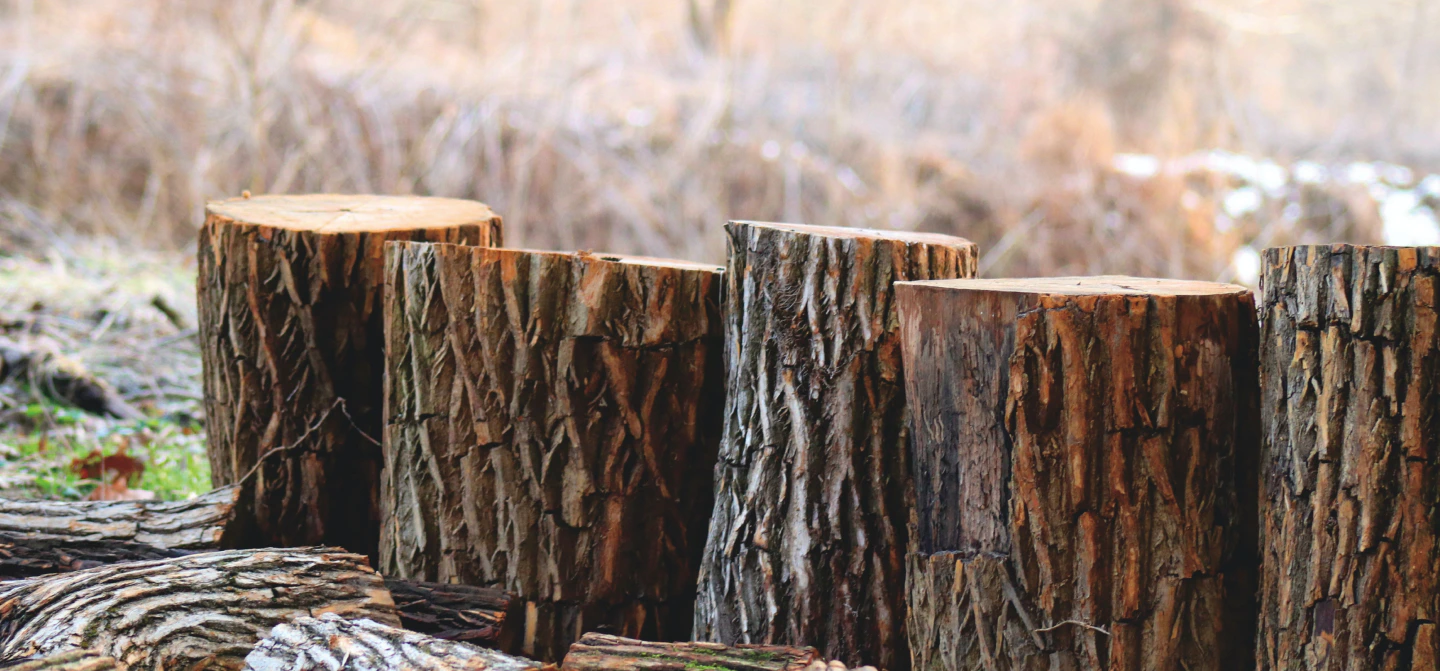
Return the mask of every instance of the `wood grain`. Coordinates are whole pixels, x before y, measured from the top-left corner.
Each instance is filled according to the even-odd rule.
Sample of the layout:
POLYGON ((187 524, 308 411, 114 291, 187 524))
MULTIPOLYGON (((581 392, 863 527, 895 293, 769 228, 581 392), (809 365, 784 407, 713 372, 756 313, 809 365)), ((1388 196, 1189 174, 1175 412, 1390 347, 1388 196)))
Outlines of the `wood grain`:
POLYGON ((752 645, 730 646, 706 642, 665 643, 649 642, 590 632, 572 645, 561 666, 561 671, 690 671, 698 669, 718 671, 801 671, 821 658, 814 648, 804 647, 752 645))
POLYGON ((276 626, 245 659, 245 671, 524 671, 540 668, 536 662, 494 651, 394 628, 368 619, 345 619, 330 612, 314 617, 299 617, 276 626))

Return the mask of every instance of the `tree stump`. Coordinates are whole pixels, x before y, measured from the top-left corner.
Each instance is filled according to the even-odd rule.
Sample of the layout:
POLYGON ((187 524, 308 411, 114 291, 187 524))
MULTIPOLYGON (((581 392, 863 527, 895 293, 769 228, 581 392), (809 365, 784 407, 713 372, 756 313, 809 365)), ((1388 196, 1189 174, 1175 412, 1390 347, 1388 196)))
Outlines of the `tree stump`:
POLYGON ((908 667, 904 633, 904 558, 907 550, 910 476, 906 453, 905 404, 892 282, 974 276, 977 250, 971 242, 949 236, 736 221, 728 225, 729 261, 726 296, 727 394, 723 439, 716 474, 716 499, 701 575, 694 635, 697 640, 815 646, 826 656, 853 665, 869 663, 895 671, 908 667))
POLYGON ((330 612, 313 617, 299 617, 276 626, 245 659, 245 671, 524 671, 539 669, 538 663, 498 652, 390 627, 367 619, 348 620, 330 612))
POLYGON ((382 578, 366 565, 364 556, 313 548, 309 549, 217 551, 164 560, 127 563, 0 584, 0 661, 87 649, 118 659, 130 671, 180 669, 240 669, 245 655, 274 625, 297 616, 330 612, 350 618, 368 618, 392 625, 400 624, 382 578))
POLYGON ((687 638, 692 614, 697 566, 708 517, 723 389, 718 311, 720 269, 677 261, 423 244, 392 245, 387 255, 387 375, 384 502, 381 565, 387 574, 433 581, 497 585, 526 601, 521 654, 555 662, 581 633, 604 625, 623 635, 656 639, 687 638))
POLYGON ((1267 249, 1263 277, 1262 387, 1264 492, 1261 504, 1263 563, 1257 666, 1264 670, 1325 669, 1434 669, 1440 642, 1440 532, 1435 511, 1440 494, 1439 362, 1436 312, 1440 249, 1336 245, 1267 249))
POLYGON ((897 286, 914 441, 918 553, 909 559, 909 638, 916 669, 1073 670, 1140 669, 1207 671, 1246 667, 1253 657, 1258 482, 1257 327, 1253 295, 1243 287, 1203 282, 1097 277, 905 283, 897 286))
POLYGON ((571 647, 560 667, 561 671, 686 671, 698 669, 710 671, 802 671, 820 659, 818 651, 810 647, 749 645, 733 646, 705 642, 665 643, 642 641, 589 632, 571 647))
POLYGON ((337 545, 375 557, 377 547, 383 354, 381 308, 384 242, 392 240, 423 240, 482 245, 501 243, 501 220, 481 203, 435 198, 315 195, 258 197, 210 203, 199 243, 198 307, 210 462, 215 485, 236 484, 253 472, 255 536, 244 543, 249 546, 337 545))

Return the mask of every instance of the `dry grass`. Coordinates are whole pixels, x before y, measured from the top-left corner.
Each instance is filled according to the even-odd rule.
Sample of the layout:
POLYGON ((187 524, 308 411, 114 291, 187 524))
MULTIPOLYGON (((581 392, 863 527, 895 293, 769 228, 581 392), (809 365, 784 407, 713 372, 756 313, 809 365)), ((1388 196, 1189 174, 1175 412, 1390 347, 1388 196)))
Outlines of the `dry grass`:
POLYGON ((45 249, 53 232, 99 232, 155 246, 189 245, 205 200, 251 192, 410 192, 482 199, 505 215, 512 243, 717 260, 723 249, 717 226, 729 217, 955 232, 981 242, 988 274, 1128 273, 1213 278, 1233 277, 1232 258, 1241 245, 1300 239, 1376 239, 1373 206, 1343 207, 1341 219, 1267 220, 1217 228, 1215 197, 1234 181, 1206 174, 1135 180, 1110 168, 1116 150, 1173 156, 1220 145, 1283 158, 1381 158, 1434 168, 1440 160, 1440 41, 1417 27, 1440 17, 1435 0, 1143 0, 1021 1, 860 0, 844 3, 763 3, 752 0, 531 0, 341 0, 226 2, 218 0, 0 0, 0 215, 13 245, 45 249))

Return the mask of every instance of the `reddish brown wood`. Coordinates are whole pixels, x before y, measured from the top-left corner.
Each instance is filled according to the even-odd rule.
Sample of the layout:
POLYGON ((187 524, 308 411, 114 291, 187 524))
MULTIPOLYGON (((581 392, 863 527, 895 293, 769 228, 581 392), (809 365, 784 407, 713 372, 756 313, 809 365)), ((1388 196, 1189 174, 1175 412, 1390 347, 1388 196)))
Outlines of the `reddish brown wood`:
POLYGON ((1253 297, 1244 287, 1200 282, 1100 277, 903 283, 897 286, 913 432, 919 551, 909 559, 909 635, 914 663, 918 669, 1149 669, 1207 671, 1247 667, 1253 655, 1258 440, 1257 328, 1253 297))
POLYGON ((428 240, 480 245, 501 244, 500 219, 482 204, 458 200, 405 197, 313 195, 244 198, 210 203, 199 243, 198 305, 210 460, 216 486, 246 481, 253 494, 256 535, 242 542, 252 546, 336 545, 374 556, 377 546, 383 356, 382 321, 380 311, 384 243, 389 240, 428 240))
POLYGON ((643 641, 602 634, 590 633, 571 646, 560 668, 563 671, 803 671, 816 662, 825 667, 816 649, 807 647, 750 645, 732 646, 705 642, 663 643, 643 641))
POLYGON ((558 660, 578 635, 604 625, 623 635, 653 639, 685 638, 689 632, 699 552, 705 536, 722 400, 718 308, 719 268, 676 261, 410 243, 388 249, 385 514, 381 558, 383 571, 395 575, 434 581, 497 585, 525 600, 524 630, 519 653, 548 661, 558 660))

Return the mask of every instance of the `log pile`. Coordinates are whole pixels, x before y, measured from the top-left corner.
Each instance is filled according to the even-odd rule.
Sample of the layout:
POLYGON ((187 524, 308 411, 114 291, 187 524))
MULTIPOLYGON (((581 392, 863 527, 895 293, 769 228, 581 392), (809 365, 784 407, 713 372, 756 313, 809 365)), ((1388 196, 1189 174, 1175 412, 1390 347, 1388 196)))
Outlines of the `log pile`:
POLYGON ((720 273, 716 267, 668 260, 410 243, 389 246, 385 308, 389 377, 386 392, 384 511, 380 567, 388 574, 426 580, 498 585, 526 601, 521 652, 545 661, 558 660, 578 634, 603 626, 625 635, 665 640, 688 638, 699 554, 705 535, 722 400, 718 309, 720 273))
POLYGON ((694 634, 698 640, 816 646, 824 655, 850 663, 872 662, 895 671, 908 668, 904 632, 904 557, 908 547, 909 470, 905 453, 905 404, 892 282, 965 277, 975 274, 976 250, 971 242, 948 236, 735 221, 727 226, 729 247, 725 316, 727 386, 725 424, 716 476, 716 499, 701 575, 694 634))
POLYGON ((382 383, 384 359, 380 308, 384 243, 391 240, 423 240, 478 245, 500 244, 501 220, 481 203, 434 198, 314 195, 241 198, 211 203, 199 239, 198 310, 209 456, 216 486, 245 482, 254 504, 255 535, 240 542, 245 546, 335 545, 374 557, 377 551, 382 383))
POLYGON ((903 283, 897 286, 912 421, 919 551, 909 559, 909 637, 917 669, 1184 669, 1216 671, 1247 666, 1253 658, 1253 598, 1256 573, 1257 327, 1252 294, 1242 287, 1200 282, 1099 277, 903 283))
POLYGON ((396 668, 411 671, 524 671, 540 668, 536 662, 494 651, 414 633, 366 619, 347 619, 334 613, 324 613, 318 616, 304 616, 279 624, 245 658, 245 671, 389 671, 396 668))

